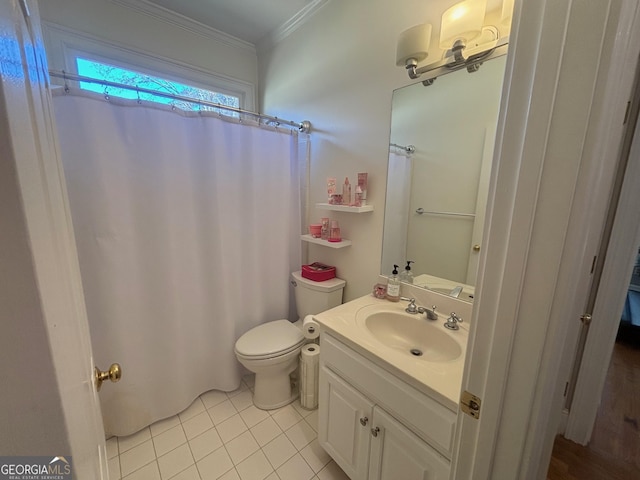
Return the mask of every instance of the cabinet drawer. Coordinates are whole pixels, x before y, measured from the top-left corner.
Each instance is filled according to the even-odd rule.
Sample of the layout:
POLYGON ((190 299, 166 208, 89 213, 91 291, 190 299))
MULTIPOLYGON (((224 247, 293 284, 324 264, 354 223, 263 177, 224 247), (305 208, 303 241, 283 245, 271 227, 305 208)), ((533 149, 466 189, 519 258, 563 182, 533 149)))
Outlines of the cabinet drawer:
POLYGON ((450 458, 456 421, 456 414, 377 365, 327 333, 323 332, 320 357, 321 364, 335 371, 399 420, 408 428, 422 438, 448 458, 450 458))

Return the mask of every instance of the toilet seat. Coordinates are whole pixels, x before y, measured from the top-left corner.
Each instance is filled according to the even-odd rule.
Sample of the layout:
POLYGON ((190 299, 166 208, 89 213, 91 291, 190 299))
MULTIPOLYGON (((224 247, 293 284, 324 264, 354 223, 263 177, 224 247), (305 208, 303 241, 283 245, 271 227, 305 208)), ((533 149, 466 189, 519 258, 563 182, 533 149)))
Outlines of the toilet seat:
POLYGON ((238 355, 248 359, 266 359, 284 355, 299 348, 304 342, 304 336, 301 329, 300 329, 287 320, 283 319, 264 323, 251 329, 242 335, 237 341, 235 345, 235 351, 238 355))

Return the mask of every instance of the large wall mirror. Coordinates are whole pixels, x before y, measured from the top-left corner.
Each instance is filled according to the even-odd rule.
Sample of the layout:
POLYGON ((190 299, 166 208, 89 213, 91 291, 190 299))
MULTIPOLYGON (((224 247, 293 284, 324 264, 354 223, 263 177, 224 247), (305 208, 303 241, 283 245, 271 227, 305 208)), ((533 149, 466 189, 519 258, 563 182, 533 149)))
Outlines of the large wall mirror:
POLYGON ((479 254, 482 247, 482 235, 497 120, 505 70, 506 55, 485 62, 477 72, 469 73, 464 69, 438 77, 432 85, 426 86, 420 82, 397 90, 393 92, 389 163, 381 272, 389 276, 394 264, 400 265, 401 271, 410 259, 414 284, 445 294, 451 294, 462 300, 473 301, 479 254))

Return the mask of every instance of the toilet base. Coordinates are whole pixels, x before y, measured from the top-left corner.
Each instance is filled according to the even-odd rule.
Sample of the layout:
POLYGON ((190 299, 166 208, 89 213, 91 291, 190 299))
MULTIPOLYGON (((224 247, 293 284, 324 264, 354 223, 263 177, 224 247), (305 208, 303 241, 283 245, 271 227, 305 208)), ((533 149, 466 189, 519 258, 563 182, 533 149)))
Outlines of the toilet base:
POLYGON ((256 373, 254 389, 253 402, 256 407, 263 410, 271 410, 279 408, 291 403, 299 397, 299 393, 297 388, 292 388, 292 383, 289 373, 274 375, 256 373))

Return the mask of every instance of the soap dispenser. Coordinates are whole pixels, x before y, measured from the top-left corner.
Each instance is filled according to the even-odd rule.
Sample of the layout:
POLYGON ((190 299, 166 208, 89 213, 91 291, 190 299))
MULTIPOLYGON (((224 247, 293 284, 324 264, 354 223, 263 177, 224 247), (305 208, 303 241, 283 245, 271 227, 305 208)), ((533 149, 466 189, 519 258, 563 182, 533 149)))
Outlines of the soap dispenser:
POLYGON ((411 273, 411 268, 410 264, 416 262, 410 261, 406 261, 407 265, 405 267, 404 271, 400 274, 399 279, 402 282, 413 284, 414 278, 414 276, 412 272, 411 273))
POLYGON ((394 268, 391 275, 388 280, 386 297, 389 301, 396 302, 400 301, 400 281, 398 277, 398 265, 394 265, 394 268))

